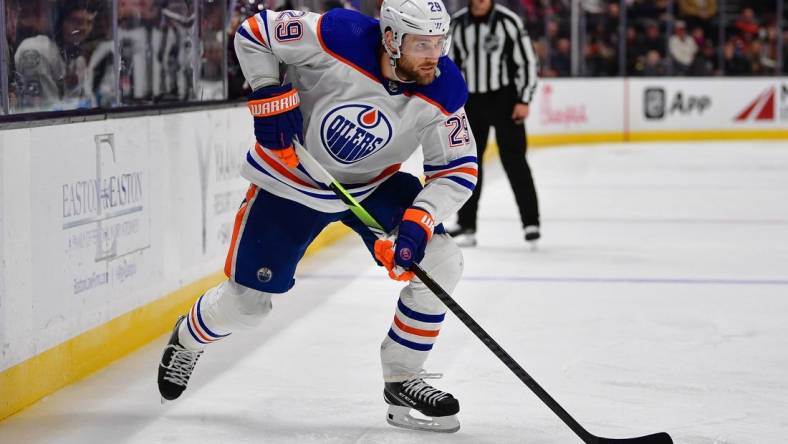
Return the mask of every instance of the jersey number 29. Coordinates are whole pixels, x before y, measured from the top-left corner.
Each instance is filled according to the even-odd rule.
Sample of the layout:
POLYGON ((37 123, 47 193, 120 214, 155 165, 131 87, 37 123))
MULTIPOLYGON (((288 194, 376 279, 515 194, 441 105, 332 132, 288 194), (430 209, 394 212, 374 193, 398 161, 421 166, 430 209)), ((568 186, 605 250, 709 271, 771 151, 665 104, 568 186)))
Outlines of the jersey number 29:
POLYGON ((466 116, 464 113, 452 116, 447 119, 444 126, 451 128, 449 135, 449 143, 451 147, 454 147, 468 144, 470 141, 469 131, 466 116))
POLYGON ((284 42, 297 40, 301 39, 303 32, 303 25, 298 18, 306 14, 302 11, 293 11, 287 10, 280 12, 276 19, 277 24, 275 34, 277 41, 284 42))

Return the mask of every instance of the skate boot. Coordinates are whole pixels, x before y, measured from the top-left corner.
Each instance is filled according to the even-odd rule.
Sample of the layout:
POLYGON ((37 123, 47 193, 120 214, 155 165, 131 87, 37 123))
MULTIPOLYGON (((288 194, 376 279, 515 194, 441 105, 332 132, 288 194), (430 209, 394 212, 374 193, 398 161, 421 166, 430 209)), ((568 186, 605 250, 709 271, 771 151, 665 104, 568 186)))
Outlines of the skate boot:
POLYGON ((422 372, 403 382, 385 383, 384 392, 384 399, 389 405, 387 416, 387 422, 394 426, 418 430, 423 430, 436 432, 451 433, 458 431, 461 426, 455 415, 459 412, 459 401, 450 394, 436 389, 424 381, 424 379, 435 378, 440 378, 442 374, 431 374, 422 372), (428 418, 424 419, 414 417, 409 413, 412 408, 428 418))
POLYGON ((476 230, 472 228, 465 228, 458 225, 446 231, 455 241, 458 246, 463 247, 474 247, 477 243, 475 235, 476 230))
POLYGON ((532 249, 537 249, 537 241, 541 238, 540 229, 539 225, 529 225, 524 228, 524 237, 527 242, 531 245, 532 249))
POLYGON ((174 400, 179 397, 186 388, 190 377, 197 362, 204 350, 195 351, 184 348, 179 342, 178 337, 180 324, 185 321, 185 316, 181 316, 177 321, 174 328, 168 344, 165 348, 163 354, 159 367, 158 376, 158 385, 160 393, 162 397, 162 404, 166 400, 174 400))
POLYGON ((524 228, 524 236, 526 241, 530 242, 538 240, 541 237, 539 225, 529 225, 524 228))

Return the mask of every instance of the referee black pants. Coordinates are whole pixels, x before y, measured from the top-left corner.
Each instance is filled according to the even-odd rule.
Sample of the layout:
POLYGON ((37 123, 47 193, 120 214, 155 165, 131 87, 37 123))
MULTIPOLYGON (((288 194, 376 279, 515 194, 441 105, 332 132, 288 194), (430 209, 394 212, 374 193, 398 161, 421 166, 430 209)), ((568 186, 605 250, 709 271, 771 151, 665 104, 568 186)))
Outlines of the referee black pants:
POLYGON ((479 94, 471 93, 465 107, 473 135, 476 140, 479 165, 477 185, 471 197, 458 212, 458 224, 463 228, 476 229, 477 213, 483 182, 483 172, 482 161, 489 133, 490 126, 494 126, 496 133, 496 140, 499 150, 501 162, 515 196, 523 226, 540 224, 537 196, 529 165, 526 159, 527 144, 524 123, 515 124, 511 117, 512 112, 518 96, 514 88, 506 87, 497 91, 479 94))

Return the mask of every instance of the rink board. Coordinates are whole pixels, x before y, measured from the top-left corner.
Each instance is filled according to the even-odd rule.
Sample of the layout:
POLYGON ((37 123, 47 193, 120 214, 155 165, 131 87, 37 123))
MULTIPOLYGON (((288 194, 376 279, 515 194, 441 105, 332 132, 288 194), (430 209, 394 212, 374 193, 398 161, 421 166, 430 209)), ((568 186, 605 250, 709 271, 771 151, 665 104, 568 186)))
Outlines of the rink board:
MULTIPOLYGON (((248 183, 236 174, 252 138, 251 122, 243 106, 223 109, 156 116, 122 118, 0 132, 0 203, 0 254, 0 420, 50 393, 87 375, 168 331, 176 314, 183 312, 202 291, 222 280, 221 269, 228 244, 233 216, 248 183)), ((531 146, 652 140, 688 140, 788 138, 788 79, 622 79, 543 80, 527 124, 531 146)), ((347 231, 331 231, 320 242, 329 242, 347 231)), ((414 157, 405 170, 417 172, 419 159, 414 157)))
MULTIPOLYGON (((225 278, 221 272, 230 238, 234 216, 249 183, 237 175, 240 164, 253 139, 250 121, 243 107, 154 116, 125 118, 42 127, 0 131, 0 202, 0 253, 0 381, 0 419, 60 388, 87 375, 168 331, 178 313, 184 313, 201 292, 225 278)), ((313 249, 348 232, 340 226, 325 231, 313 249)))

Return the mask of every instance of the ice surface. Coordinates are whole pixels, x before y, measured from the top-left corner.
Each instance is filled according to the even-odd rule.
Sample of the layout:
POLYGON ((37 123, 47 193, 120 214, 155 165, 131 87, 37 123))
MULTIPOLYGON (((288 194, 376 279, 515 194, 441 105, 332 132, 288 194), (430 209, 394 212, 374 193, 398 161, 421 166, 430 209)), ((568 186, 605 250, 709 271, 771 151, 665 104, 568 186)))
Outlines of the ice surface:
MULTIPOLYGON (((538 251, 531 251, 523 242, 512 194, 496 160, 488 166, 481 207, 477 248, 465 250, 466 275, 455 294, 457 301, 550 393, 591 433, 618 438, 668 430, 677 443, 784 444, 788 431, 788 147, 786 142, 634 144, 532 150, 529 157, 537 182, 543 217, 543 238, 538 251)), ((378 356, 379 343, 389 328, 399 287, 374 265, 358 239, 349 238, 300 264, 295 290, 274 300, 275 311, 258 330, 240 333, 210 347, 198 365, 189 388, 179 401, 161 406, 155 382, 158 357, 166 337, 0 423, 1 443, 474 443, 571 443, 580 441, 453 316, 448 315, 427 370, 446 373, 435 385, 460 398, 462 429, 455 435, 440 435, 397 429, 386 424, 378 356)))

